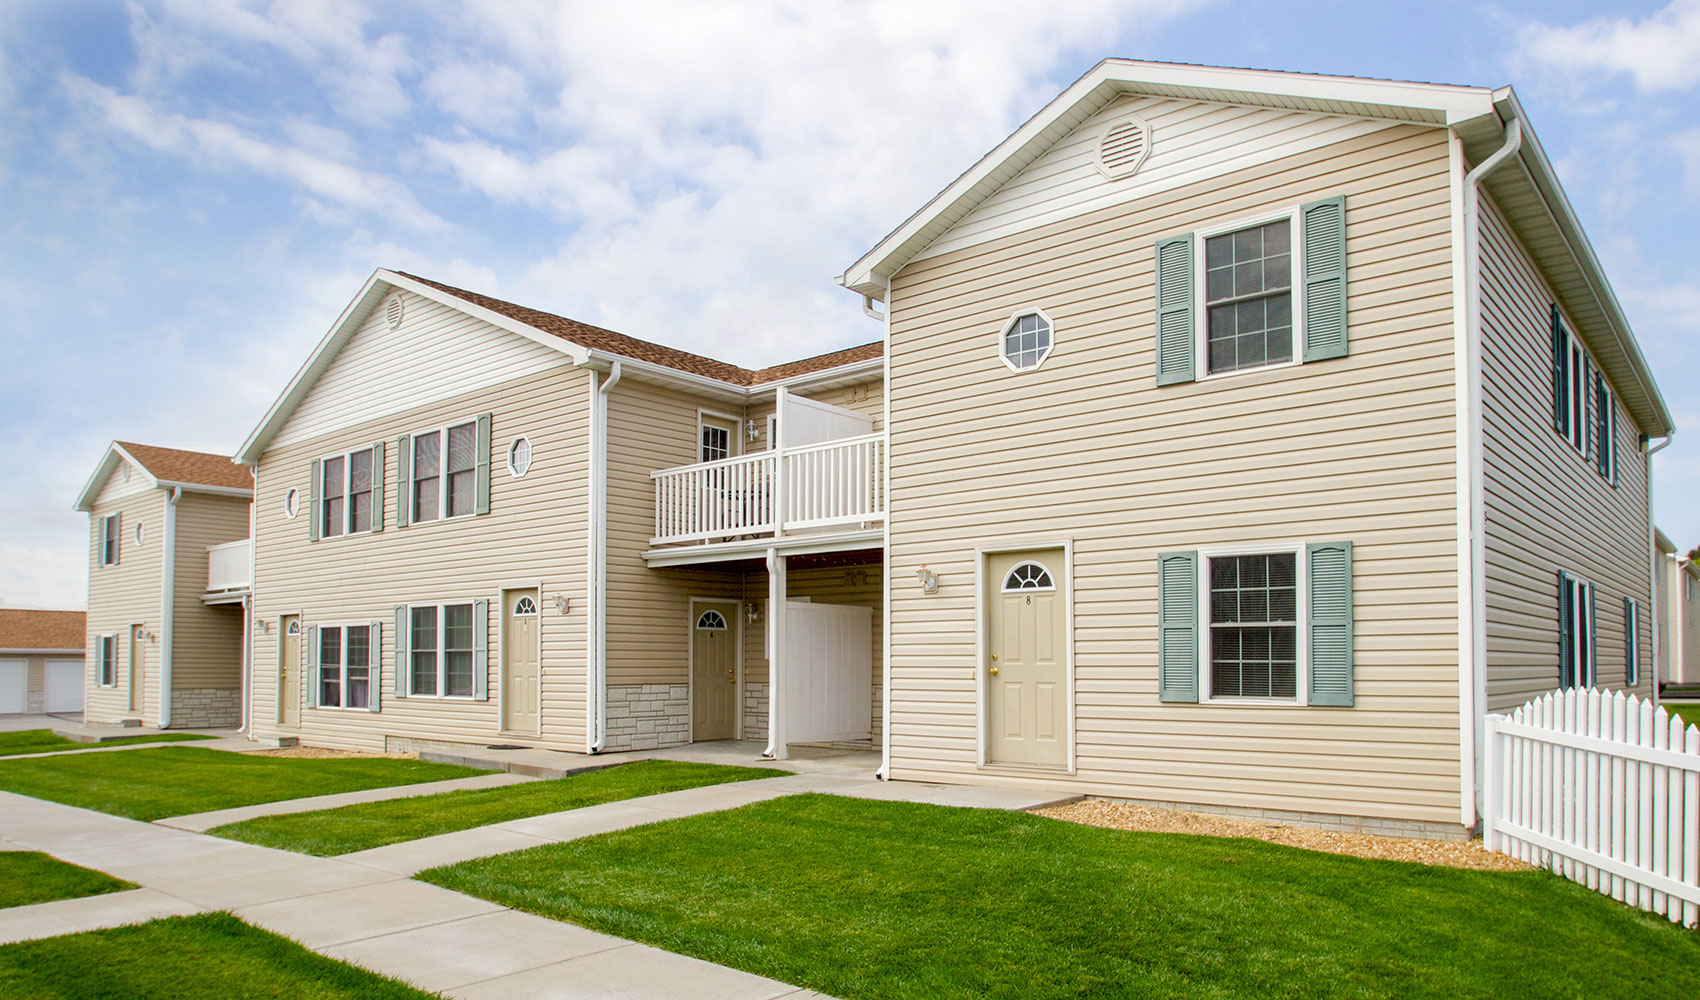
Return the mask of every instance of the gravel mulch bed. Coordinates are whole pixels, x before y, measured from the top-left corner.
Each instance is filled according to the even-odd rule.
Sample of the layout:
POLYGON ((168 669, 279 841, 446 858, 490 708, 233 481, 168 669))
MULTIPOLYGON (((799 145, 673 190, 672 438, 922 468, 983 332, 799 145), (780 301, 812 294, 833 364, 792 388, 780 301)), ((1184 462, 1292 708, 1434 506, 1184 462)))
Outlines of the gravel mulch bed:
POLYGON ((412 759, 417 755, 409 753, 374 753, 301 746, 284 748, 249 751, 253 755, 288 758, 324 759, 345 758, 373 758, 412 759))
POLYGON ((1032 810, 1036 815, 1088 825, 1132 831, 1251 838, 1304 849, 1369 858, 1490 871, 1524 870, 1531 867, 1506 855, 1485 850, 1480 841, 1435 841, 1338 832, 1272 824, 1262 821, 1094 800, 1032 810))

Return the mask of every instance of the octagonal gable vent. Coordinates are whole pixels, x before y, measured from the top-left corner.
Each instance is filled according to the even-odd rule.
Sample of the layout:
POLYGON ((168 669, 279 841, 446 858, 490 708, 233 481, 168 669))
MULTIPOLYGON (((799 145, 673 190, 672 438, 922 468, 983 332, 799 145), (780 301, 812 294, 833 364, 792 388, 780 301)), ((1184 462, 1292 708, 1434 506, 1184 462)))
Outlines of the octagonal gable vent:
POLYGON ((1118 179, 1131 175, 1143 164, 1150 150, 1150 125, 1136 116, 1115 122, 1105 129, 1099 144, 1098 155, 1098 169, 1110 179, 1118 179))
POLYGON ((388 327, 392 329, 398 328, 402 321, 404 309, 401 295, 394 295, 388 301, 385 308, 385 317, 388 327))

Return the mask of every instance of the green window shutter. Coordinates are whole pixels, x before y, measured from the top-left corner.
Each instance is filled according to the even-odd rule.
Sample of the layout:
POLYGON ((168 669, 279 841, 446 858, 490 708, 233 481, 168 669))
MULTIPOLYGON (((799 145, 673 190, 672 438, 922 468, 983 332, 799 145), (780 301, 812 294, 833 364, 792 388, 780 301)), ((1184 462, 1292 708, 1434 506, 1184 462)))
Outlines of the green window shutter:
POLYGON ((1163 553, 1159 555, 1159 698, 1161 702, 1194 703, 1199 701, 1198 624, 1198 557, 1195 551, 1163 553))
POLYGON ((1572 661, 1570 590, 1570 581, 1568 576, 1562 569, 1558 574, 1559 598, 1558 602, 1559 632, 1559 688, 1568 688, 1574 686, 1574 665, 1572 661))
POLYGON ((320 660, 319 631, 317 626, 307 626, 306 637, 309 648, 308 663, 309 661, 307 704, 309 708, 319 707, 321 682, 320 677, 320 660))
POLYGON ((319 498, 321 483, 321 462, 318 458, 310 462, 309 490, 307 510, 309 517, 309 541, 318 541, 320 536, 320 525, 319 498))
POLYGON ((395 495, 396 499, 396 527, 408 526, 410 520, 410 507, 412 490, 411 475, 411 435, 403 435, 397 437, 397 466, 395 495))
POLYGON ((410 626, 408 608, 404 605, 397 605, 394 609, 395 630, 394 635, 394 667, 393 690, 396 698, 405 698, 410 674, 409 660, 410 626))
POLYGON ((122 539, 122 512, 112 515, 112 532, 111 545, 114 565, 121 565, 122 539))
POLYGON ((1328 542, 1308 545, 1306 554, 1309 604, 1309 704, 1323 706, 1352 706, 1354 701, 1352 542, 1328 542))
POLYGON ((1194 303, 1194 239, 1191 233, 1161 240, 1155 244, 1156 356, 1156 384, 1163 385, 1193 381, 1196 377, 1194 303))
POLYGON ((96 519, 98 523, 98 545, 96 553, 95 564, 98 567, 106 565, 106 557, 109 520, 106 516, 101 516, 96 519))
POLYGON ((1568 436, 1568 381, 1566 376, 1568 347, 1567 339, 1558 308, 1554 303, 1550 311, 1551 365, 1553 420, 1555 431, 1562 436, 1568 436))
POLYGON ((477 449, 475 514, 489 514, 490 506, 492 434, 492 414, 486 413, 477 418, 477 449))
POLYGON ((382 622, 373 620, 370 624, 369 642, 368 711, 375 713, 380 712, 380 701, 382 666, 382 622))
POLYGON ((1638 616, 1635 601, 1631 598, 1625 596, 1624 601, 1625 670, 1625 684, 1630 687, 1637 683, 1637 650, 1638 616))
POLYGON ((473 699, 481 701, 488 700, 488 683, 489 665, 487 635, 488 629, 489 601, 480 599, 473 602, 473 699))
POLYGON ((1301 206, 1301 266, 1304 294, 1304 337, 1303 358, 1305 362, 1348 355, 1346 297, 1345 199, 1343 195, 1301 206))
POLYGON ((372 469, 371 532, 382 532, 384 524, 386 455, 385 442, 379 441, 372 445, 373 456, 372 469))

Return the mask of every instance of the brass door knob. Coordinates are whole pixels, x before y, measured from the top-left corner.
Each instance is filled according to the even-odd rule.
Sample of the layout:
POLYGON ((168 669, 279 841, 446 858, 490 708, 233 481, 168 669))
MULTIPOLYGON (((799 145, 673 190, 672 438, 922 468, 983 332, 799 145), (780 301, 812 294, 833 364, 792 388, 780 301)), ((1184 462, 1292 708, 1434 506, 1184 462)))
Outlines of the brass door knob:
POLYGON ((735 672, 730 668, 727 672, 727 679, 729 683, 736 684, 735 672))
POLYGON ((992 655, 991 653, 991 658, 994 662, 998 660, 998 658, 997 654, 993 653, 992 655))
POLYGON ((998 675, 1000 669, 994 666, 989 669, 989 673, 994 676, 998 675))

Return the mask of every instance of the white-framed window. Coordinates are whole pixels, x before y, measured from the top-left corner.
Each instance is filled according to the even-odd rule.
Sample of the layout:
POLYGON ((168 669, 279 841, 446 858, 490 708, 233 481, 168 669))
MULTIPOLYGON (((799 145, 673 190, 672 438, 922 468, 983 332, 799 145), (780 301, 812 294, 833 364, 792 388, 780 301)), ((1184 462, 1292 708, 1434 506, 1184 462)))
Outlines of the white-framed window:
POLYGON ((1559 594, 1559 688, 1590 687, 1596 683, 1597 648, 1595 630, 1595 589, 1593 583, 1561 571, 1559 594))
POLYGON ((353 625, 323 625, 318 628, 319 707, 336 707, 365 710, 369 707, 373 669, 377 654, 371 643, 371 627, 367 624, 353 625))
POLYGON ((1025 561, 1012 568, 1006 576, 1002 584, 1002 592, 1043 591, 1052 591, 1056 590, 1053 578, 1047 567, 1037 561, 1025 561))
POLYGON ((532 456, 532 446, 527 436, 520 436, 513 439, 508 449, 507 466, 511 476, 515 478, 523 478, 531 466, 532 456))
POLYGON ((704 611, 699 617, 696 623, 697 630, 716 631, 725 631, 728 627, 727 623, 723 616, 717 611, 710 609, 704 611))
POLYGON ((415 523, 473 515, 476 509, 478 432, 476 419, 413 434, 410 489, 411 521, 415 523))
POLYGON ((1302 703, 1304 658, 1304 549, 1302 545, 1201 551, 1201 608, 1204 699, 1208 701, 1245 700, 1302 703))
POLYGON ((145 526, 144 522, 138 520, 134 526, 132 531, 134 543, 139 547, 145 542, 145 526))
POLYGON ((529 596, 522 596, 516 601, 513 613, 515 617, 524 616, 536 616, 540 613, 536 602, 529 596))
POLYGON ((1053 348, 1055 331, 1053 322, 1043 310, 1035 308, 1018 312, 1009 319, 999 333, 999 355, 1004 364, 1013 371, 1025 371, 1037 368, 1047 359, 1053 348))
POLYGON ((1198 232, 1195 254, 1203 266, 1196 268, 1201 307, 1198 311, 1196 356, 1203 360, 1203 377, 1294 363, 1298 360, 1300 301, 1293 279, 1294 263, 1298 258, 1299 209, 1295 208, 1278 214, 1198 232))
POLYGON ((731 415, 698 409, 698 426, 699 462, 711 462, 733 457, 737 454, 739 431, 742 425, 740 418, 731 415))
POLYGON ((100 566, 118 565, 120 554, 121 514, 115 513, 101 518, 100 547, 100 566))
POLYGON ((1625 679, 1626 686, 1634 687, 1638 682, 1639 668, 1639 604, 1633 597, 1625 597, 1624 602, 1624 626, 1626 662, 1625 679))
POLYGON ((285 495, 283 509, 286 518, 293 519, 298 515, 300 504, 300 492, 298 488, 291 488, 285 495))
POLYGON ((1615 397, 1607 385, 1604 375, 1596 368, 1594 372, 1593 400, 1594 410, 1591 431, 1593 442, 1592 457, 1597 473, 1615 486, 1617 482, 1617 455, 1615 397))
POLYGON ((1568 441, 1586 461, 1591 463, 1601 477, 1617 485, 1616 400, 1602 371, 1565 321, 1557 305, 1550 306, 1550 333, 1551 397, 1554 431, 1568 441))
POLYGON ((115 687, 117 683, 117 655, 118 637, 114 633, 97 636, 98 674, 98 685, 104 687, 115 687))
POLYGON ((408 690, 411 697, 471 698, 474 694, 474 604, 468 601, 409 606, 408 690))
POLYGON ((374 448, 368 447, 321 459, 321 493, 318 504, 319 531, 321 539, 371 531, 373 515, 374 448))

